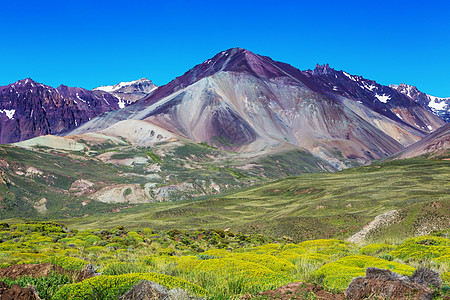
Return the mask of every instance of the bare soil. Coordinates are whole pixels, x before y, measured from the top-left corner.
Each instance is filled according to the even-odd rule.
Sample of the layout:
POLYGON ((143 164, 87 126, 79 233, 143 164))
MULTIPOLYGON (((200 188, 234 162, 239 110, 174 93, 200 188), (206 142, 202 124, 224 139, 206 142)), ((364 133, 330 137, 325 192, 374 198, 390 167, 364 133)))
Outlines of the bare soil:
POLYGON ((40 299, 37 295, 34 288, 33 287, 29 287, 23 288, 16 284, 14 284, 11 288, 6 284, 4 282, 0 281, 0 299, 3 300, 40 300, 40 299))
MULTIPOLYGON (((67 270, 59 266, 54 265, 50 263, 41 263, 39 264, 26 264, 12 265, 8 267, 0 269, 0 278, 5 278, 16 279, 20 277, 27 276, 37 277, 48 276, 52 272, 56 272, 60 274, 64 274, 68 275, 77 281, 81 281, 94 275, 90 272, 86 271, 67 270)), ((4 299, 0 298, 2 300, 4 299)))

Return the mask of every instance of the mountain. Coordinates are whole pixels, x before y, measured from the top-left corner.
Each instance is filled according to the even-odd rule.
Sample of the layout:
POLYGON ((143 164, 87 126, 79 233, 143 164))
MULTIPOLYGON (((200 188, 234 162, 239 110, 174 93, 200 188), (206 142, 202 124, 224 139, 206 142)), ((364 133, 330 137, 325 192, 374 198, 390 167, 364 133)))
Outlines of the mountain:
MULTIPOLYGON (((123 100, 129 103, 134 102, 147 96, 158 87, 149 80, 144 78, 138 80, 127 82, 121 82, 118 84, 110 86, 101 86, 92 90, 95 91, 102 91, 110 93, 123 100)), ((125 107, 123 105, 121 108, 125 107)))
POLYGON ((401 83, 403 84, 397 85, 390 85, 390 87, 399 91, 426 108, 434 113, 439 116, 447 122, 450 122, 450 98, 441 98, 432 96, 424 93, 418 90, 417 87, 405 84, 401 83))
POLYGON ((91 91, 81 88, 69 87, 62 85, 55 89, 55 88, 36 82, 28 78, 6 86, 0 87, 0 143, 11 143, 20 141, 47 134, 57 134, 72 129, 93 118, 105 112, 118 109, 128 103, 111 94, 103 91, 91 91))
MULTIPOLYGON (((275 61, 268 57, 257 55, 240 47, 221 52, 167 84, 158 88, 147 97, 136 102, 119 111, 110 112, 88 122, 67 134, 83 134, 89 132, 107 132, 109 127, 119 122, 123 125, 130 120, 142 120, 180 137, 197 142, 204 142, 221 149, 247 153, 259 153, 263 150, 268 152, 293 146, 310 152, 339 168, 346 167, 345 160, 353 160, 362 163, 378 158, 390 155, 419 140, 429 132, 443 125, 442 120, 400 92, 364 79, 325 67, 318 66, 314 71, 301 71, 285 63, 275 61)), ((115 131, 115 135, 125 139, 129 134, 129 128, 121 132, 115 131)))
POLYGON ((447 124, 430 134, 425 137, 421 140, 408 147, 399 154, 396 158, 401 159, 406 158, 410 158, 422 155, 426 155, 428 157, 432 157, 434 158, 439 157, 447 159, 450 159, 450 123, 447 124))
POLYGON ((401 93, 386 86, 381 85, 372 80, 365 79, 360 76, 351 75, 343 71, 337 71, 326 65, 321 66, 317 65, 315 69, 303 72, 319 83, 323 92, 340 101, 356 112, 363 118, 391 136, 405 146, 417 141, 417 135, 421 136, 438 128, 444 124, 440 118, 431 114, 421 105, 413 101, 401 93), (396 127, 400 126, 402 130, 399 132, 392 131, 393 124, 396 127), (384 119, 373 116, 374 112, 384 119), (358 107, 357 104, 363 105, 358 107))

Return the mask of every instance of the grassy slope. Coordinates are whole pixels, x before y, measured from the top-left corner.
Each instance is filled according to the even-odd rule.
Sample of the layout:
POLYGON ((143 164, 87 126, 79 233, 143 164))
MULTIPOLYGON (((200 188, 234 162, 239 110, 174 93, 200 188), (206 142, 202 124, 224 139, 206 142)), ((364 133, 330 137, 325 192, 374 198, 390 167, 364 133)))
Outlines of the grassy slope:
POLYGON ((31 151, 9 145, 0 145, 0 218, 24 217, 48 219, 66 217, 78 217, 99 212, 105 213, 128 204, 107 204, 90 200, 90 194, 79 195, 68 190, 78 178, 94 182, 94 192, 106 187, 110 187, 121 184, 143 185, 152 181, 157 187, 186 183, 192 185, 192 190, 171 192, 166 196, 171 200, 187 199, 201 195, 215 193, 217 187, 223 192, 234 190, 272 179, 308 172, 317 172, 322 171, 323 162, 310 154, 298 150, 294 150, 253 159, 242 158, 237 154, 223 151, 207 145, 185 142, 172 144, 168 143, 149 148, 107 144, 90 145, 86 151, 72 152, 41 147, 35 151, 31 151), (147 159, 147 163, 126 166, 102 161, 99 156, 107 152, 110 154, 112 160, 131 159, 138 157, 147 159), (33 207, 44 197, 47 202, 47 212, 42 216, 33 207), (30 166, 36 168, 41 174, 26 174, 30 166), (160 171, 148 171, 148 166, 159 166, 160 171), (152 179, 144 177, 149 174, 157 177, 152 179), (249 164, 248 168, 240 169, 239 166, 249 164), (82 202, 89 203, 83 207, 82 202))
POLYGON ((448 228, 450 211, 450 185, 448 180, 450 172, 450 161, 434 160, 409 159, 376 164, 350 169, 336 173, 309 174, 277 181, 220 197, 191 202, 166 203, 145 205, 128 209, 114 214, 99 214, 86 218, 65 220, 65 222, 80 228, 101 228, 117 226, 123 224, 130 226, 147 226, 157 229, 171 229, 224 228, 229 227, 246 232, 259 232, 275 236, 289 236, 296 240, 324 237, 347 237, 359 230, 365 224, 381 213, 395 209, 401 209, 401 222, 380 233, 382 237, 406 237, 421 230, 423 226, 448 228))

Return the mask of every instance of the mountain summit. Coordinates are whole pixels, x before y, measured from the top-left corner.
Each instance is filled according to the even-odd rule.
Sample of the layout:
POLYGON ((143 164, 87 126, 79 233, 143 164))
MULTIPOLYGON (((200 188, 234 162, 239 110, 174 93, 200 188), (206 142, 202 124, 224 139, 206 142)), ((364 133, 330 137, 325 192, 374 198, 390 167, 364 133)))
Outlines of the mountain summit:
MULTIPOLYGON (((126 82, 121 82, 115 85, 111 86, 101 86, 92 90, 95 91, 102 91, 110 93, 121 99, 122 101, 130 103, 134 102, 147 96, 157 88, 155 84, 146 78, 142 78, 134 81, 126 82)), ((119 108, 123 108, 125 106, 124 104, 119 108)))

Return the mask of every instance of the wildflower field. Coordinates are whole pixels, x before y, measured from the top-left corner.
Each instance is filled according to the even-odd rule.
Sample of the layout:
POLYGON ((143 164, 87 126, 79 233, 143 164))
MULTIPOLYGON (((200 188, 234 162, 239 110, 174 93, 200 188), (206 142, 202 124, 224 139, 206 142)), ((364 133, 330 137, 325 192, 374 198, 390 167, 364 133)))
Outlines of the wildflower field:
POLYGON ((335 239, 321 239, 293 243, 286 239, 277 239, 260 235, 248 235, 221 230, 180 231, 175 229, 163 232, 155 232, 148 228, 128 230, 121 226, 107 230, 83 230, 69 229, 60 224, 51 222, 21 224, 0 223, 0 269, 17 264, 51 263, 67 270, 81 270, 91 264, 99 275, 80 281, 69 274, 52 273, 44 278, 23 277, 14 279, 0 278, 9 285, 17 283, 25 287, 28 282, 36 287, 43 299, 116 299, 142 280, 151 280, 169 288, 179 287, 194 295, 210 299, 237 299, 246 294, 255 295, 291 282, 301 281, 323 285, 329 291, 342 292, 354 277, 363 276, 367 267, 389 269, 402 275, 411 275, 417 267, 422 266, 436 270, 442 277, 444 285, 440 294, 445 294, 450 283, 450 239, 437 235, 416 237, 394 243, 362 244, 358 245, 335 239))

